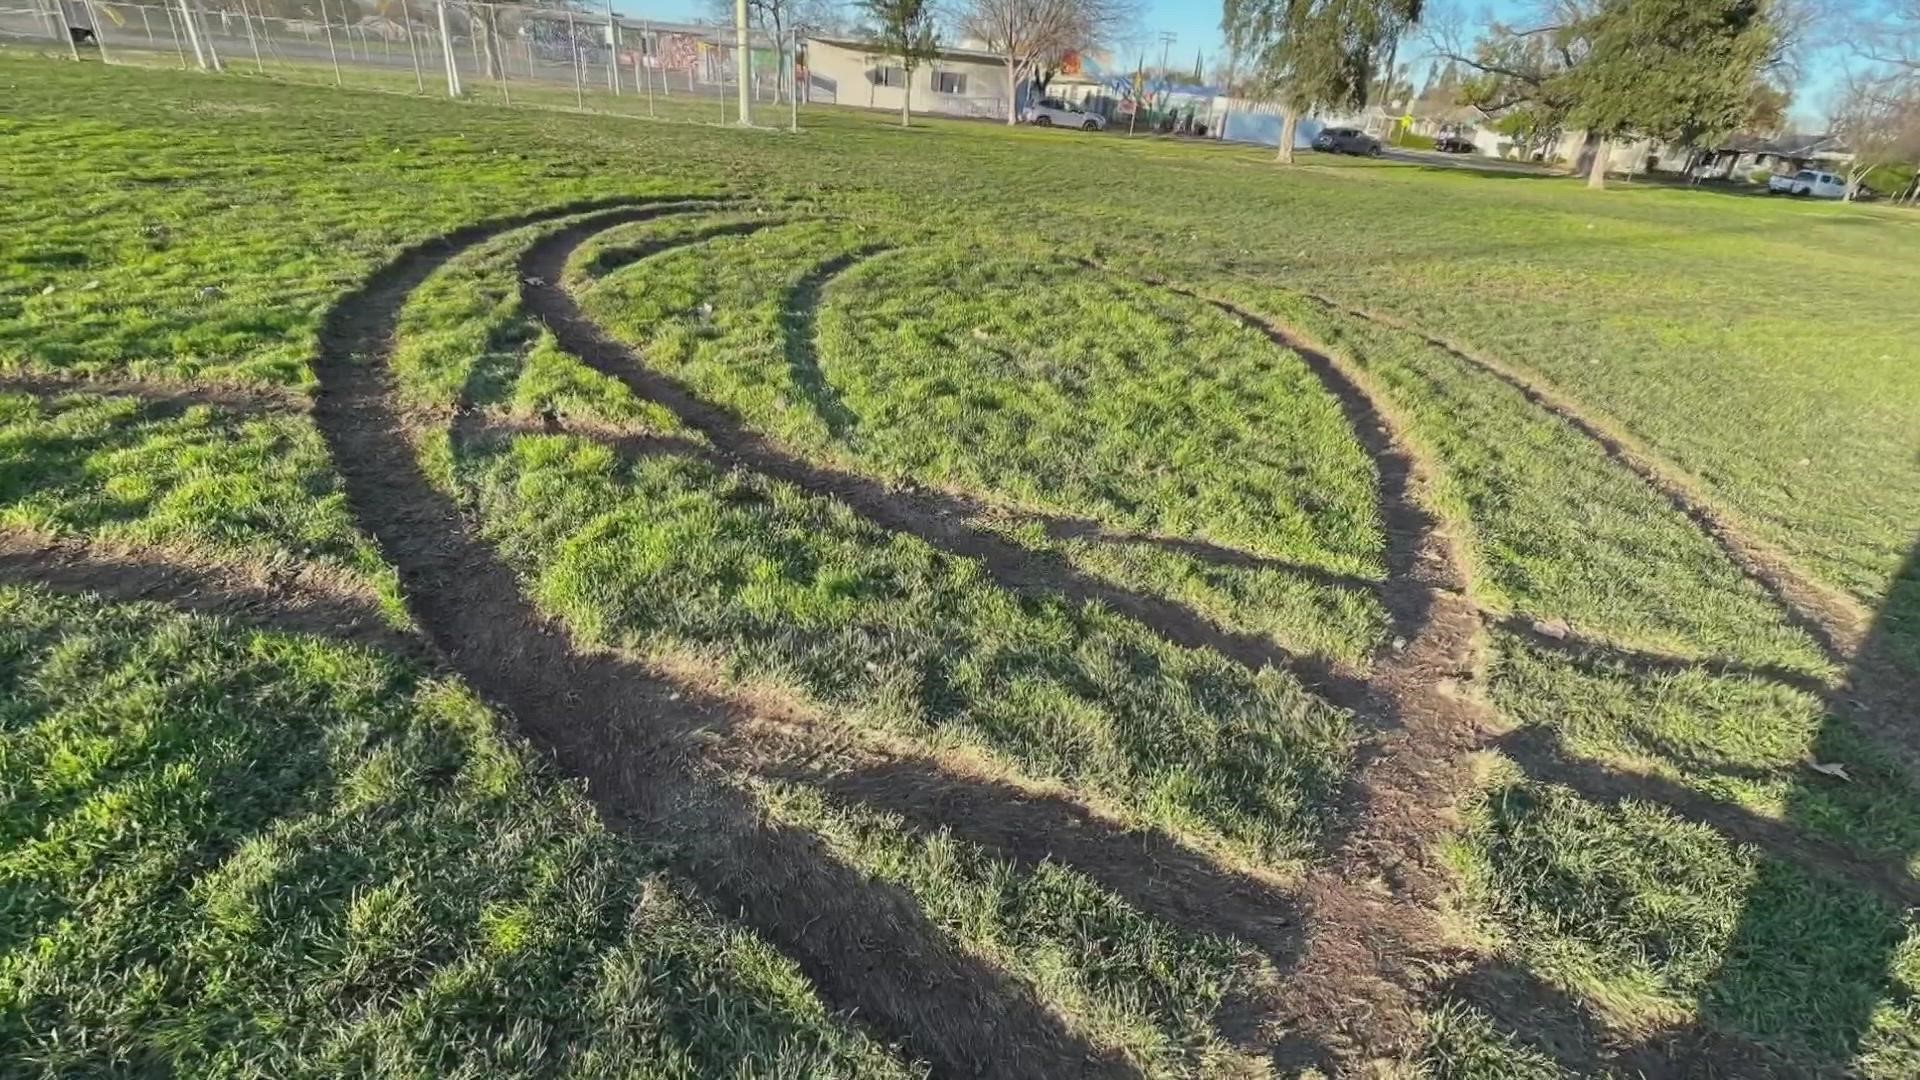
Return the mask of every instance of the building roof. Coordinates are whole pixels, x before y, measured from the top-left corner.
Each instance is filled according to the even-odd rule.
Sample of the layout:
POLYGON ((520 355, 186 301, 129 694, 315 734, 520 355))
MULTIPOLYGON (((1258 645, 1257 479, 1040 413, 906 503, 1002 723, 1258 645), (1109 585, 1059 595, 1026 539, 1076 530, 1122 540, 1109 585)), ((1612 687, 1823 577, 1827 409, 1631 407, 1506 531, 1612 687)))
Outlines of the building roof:
POLYGON ((1845 155, 1851 152, 1842 144, 1839 136, 1831 133, 1821 134, 1790 133, 1770 138, 1761 136, 1737 135, 1731 137, 1715 148, 1723 152, 1742 153, 1762 153, 1791 158, 1808 158, 1826 155, 1845 155))
MULTIPOLYGON (((820 37, 808 37, 808 43, 819 43, 876 56, 889 56, 894 54, 885 44, 868 40, 820 37)), ((935 52, 935 59, 970 62, 1005 64, 1005 59, 1002 55, 985 50, 950 47, 940 47, 935 52)))

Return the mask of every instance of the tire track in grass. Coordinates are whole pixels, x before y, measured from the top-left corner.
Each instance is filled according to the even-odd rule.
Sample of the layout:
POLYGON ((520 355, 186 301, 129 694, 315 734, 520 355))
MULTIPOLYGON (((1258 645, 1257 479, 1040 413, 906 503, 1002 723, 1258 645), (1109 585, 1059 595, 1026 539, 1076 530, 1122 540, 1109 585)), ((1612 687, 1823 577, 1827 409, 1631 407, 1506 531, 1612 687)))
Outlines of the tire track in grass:
POLYGON ((1503 361, 1425 331, 1391 315, 1346 305, 1325 296, 1311 292, 1299 294, 1329 311, 1414 336, 1427 345, 1491 375, 1600 446, 1607 455, 1643 481, 1716 542, 1741 571, 1767 591, 1796 625, 1813 637, 1836 663, 1845 663, 1865 642, 1870 618, 1853 600, 1798 569, 1784 552, 1752 535, 1748 528, 1712 501, 1697 481, 1653 452, 1617 425, 1585 408, 1565 393, 1503 361))
POLYGON ((177 414, 191 407, 204 406, 242 415, 296 414, 307 412, 310 401, 298 392, 263 385, 217 384, 189 384, 133 377, 92 376, 37 372, 0 373, 0 393, 15 393, 38 397, 55 397, 79 394, 135 398, 158 413, 177 414))
POLYGON ((94 595, 121 602, 154 601, 181 611, 231 618, 237 622, 283 632, 339 638, 417 658, 426 654, 419 636, 393 626, 381 612, 377 596, 345 576, 311 568, 282 572, 250 564, 222 563, 147 545, 119 545, 52 537, 20 530, 0 530, 0 582, 39 586, 58 593, 94 595))
MULTIPOLYGON (((993 1076, 1129 1075, 1131 1070, 1082 1041, 1025 987, 951 944, 908 894, 858 874, 808 834, 767 821, 746 793, 689 762, 688 739, 704 732, 726 732, 747 719, 721 700, 676 686, 617 656, 578 648, 524 598, 513 570, 466 528, 453 501, 434 487, 417 459, 412 432, 393 405, 388 361, 399 310, 411 290, 454 254, 501 231, 604 208, 605 204, 558 207, 462 229, 402 253, 334 307, 323 322, 315 365, 322 386, 313 411, 344 477, 351 509, 398 570, 411 610, 437 648, 480 694, 511 712, 520 730, 588 784, 588 794, 614 823, 672 844, 683 871, 708 898, 793 957, 830 1005, 865 1021, 947 1074, 993 1076)), ((633 205, 595 219, 615 223, 660 214, 660 206, 633 205)))
POLYGON ((1377 724, 1377 739, 1354 776, 1350 806, 1329 865, 1310 879, 1304 894, 1310 921, 1305 954, 1289 977, 1276 1021, 1275 1058, 1282 1067, 1357 1068, 1364 1061, 1408 1056, 1422 1036, 1416 992, 1434 963, 1448 954, 1435 919, 1451 877, 1438 858, 1436 841, 1456 824, 1455 802, 1470 780, 1470 756, 1497 724, 1489 707, 1468 688, 1484 667, 1484 643, 1478 608, 1465 594, 1466 560, 1429 506, 1437 467, 1409 439, 1383 394, 1357 371, 1287 328, 1226 301, 1156 280, 1142 282, 1205 303, 1301 358, 1338 405, 1378 473, 1377 510, 1387 542, 1388 577, 1379 590, 1400 640, 1377 654, 1366 687, 1369 706, 1357 711, 1377 724))
POLYGON ((530 245, 519 264, 523 306, 544 322, 561 347, 597 371, 624 383, 636 396, 665 406, 683 423, 706 436, 731 463, 815 495, 837 499, 882 529, 913 535, 946 554, 977 560, 1003 588, 1061 594, 1082 603, 1097 602, 1138 621, 1177 646, 1212 650, 1252 670, 1269 666, 1286 670, 1333 703, 1351 708, 1366 704, 1365 681, 1354 671, 1324 658, 1292 654, 1266 636, 1228 632, 1182 604, 1096 579, 1053 557, 1033 551, 970 522, 967 502, 924 491, 898 491, 867 477, 807 461, 780 448, 729 411, 701 399, 681 381, 646 366, 628 346, 611 338, 586 316, 560 282, 571 253, 594 233, 625 222, 625 215, 617 212, 589 218, 553 232, 530 245))
POLYGON ((637 263, 679 248, 723 237, 751 235, 762 230, 794 223, 798 219, 784 218, 770 218, 765 220, 729 223, 703 227, 683 235, 606 248, 596 254, 582 269, 590 276, 602 277, 637 263))

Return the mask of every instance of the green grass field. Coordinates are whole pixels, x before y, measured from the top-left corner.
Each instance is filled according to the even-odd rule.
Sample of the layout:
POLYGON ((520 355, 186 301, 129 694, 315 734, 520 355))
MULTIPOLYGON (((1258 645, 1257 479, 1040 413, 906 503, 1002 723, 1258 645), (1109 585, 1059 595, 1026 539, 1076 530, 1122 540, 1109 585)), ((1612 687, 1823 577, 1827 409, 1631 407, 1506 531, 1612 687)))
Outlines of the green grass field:
POLYGON ((1262 1076, 1915 1075, 1920 1062, 1920 446, 1920 217, 1892 211, 1307 157, 1281 170, 1256 149, 807 109, 800 134, 440 100, 263 78, 0 53, 0 1039, 4 1075, 1262 1076))

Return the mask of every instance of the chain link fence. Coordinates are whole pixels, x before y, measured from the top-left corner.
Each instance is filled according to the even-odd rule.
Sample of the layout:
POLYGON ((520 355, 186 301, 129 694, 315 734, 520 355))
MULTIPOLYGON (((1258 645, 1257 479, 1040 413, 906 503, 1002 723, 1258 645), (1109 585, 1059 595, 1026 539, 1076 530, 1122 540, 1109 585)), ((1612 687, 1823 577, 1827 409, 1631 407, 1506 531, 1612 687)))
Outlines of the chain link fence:
MULTIPOLYGON (((297 15, 264 0, 171 0, 137 3, 114 0, 0 0, 0 40, 36 44, 78 60, 259 74, 294 81, 537 107, 578 109, 714 123, 734 123, 740 119, 741 92, 734 27, 637 19, 612 13, 457 0, 382 0, 376 15, 350 0, 303 0, 297 15)), ((764 126, 796 126, 810 87, 792 35, 783 40, 757 30, 749 33, 746 97, 753 121, 764 126)))

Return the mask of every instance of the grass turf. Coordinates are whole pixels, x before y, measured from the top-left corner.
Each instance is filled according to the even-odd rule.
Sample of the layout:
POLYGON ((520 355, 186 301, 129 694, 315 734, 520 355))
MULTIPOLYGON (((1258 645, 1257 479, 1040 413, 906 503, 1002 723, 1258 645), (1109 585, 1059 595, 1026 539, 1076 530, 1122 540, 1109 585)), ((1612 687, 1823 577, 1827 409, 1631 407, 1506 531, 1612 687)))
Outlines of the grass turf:
MULTIPOLYGON (((1920 658, 1920 620, 1898 573, 1919 525, 1914 334, 1901 318, 1917 228, 1898 215, 1641 188, 1590 197, 1574 184, 1318 162, 1276 176, 1257 151, 932 122, 906 133, 866 115, 813 110, 799 138, 309 90, 268 81, 49 64, 0 53, 11 199, 0 209, 0 367, 307 387, 320 311, 397 247, 475 219, 604 194, 751 192, 767 210, 615 230, 583 248, 576 269, 633 244, 697 240, 582 284, 598 318, 794 452, 899 482, 945 486, 1002 506, 1209 541, 1366 582, 1382 565, 1370 466, 1296 359, 1204 308, 1078 261, 1169 276, 1301 326, 1376 380, 1441 471, 1436 503, 1471 548, 1474 597, 1499 612, 1560 619, 1609 648, 1831 675, 1827 662, 1676 512, 1513 392, 1409 337, 1327 314, 1290 291, 1310 288, 1465 340, 1547 377, 1678 462, 1769 540, 1876 609, 1896 650, 1920 658), (1031 180, 1120 171, 1137 179, 1079 200, 1031 180), (833 256, 879 245, 904 247, 812 277, 833 256), (741 236, 695 232, 778 217, 808 218, 741 236), (1846 284, 1812 295, 1786 265, 1846 284)), ((9 809, 26 853, 10 880, 20 937, 0 957, 16 1068, 84 1067, 104 1054, 187 1065, 182 1032, 234 1032, 221 1065, 541 1068, 543 1047, 618 1054, 629 1036, 684 1073, 732 1052, 773 1070, 880 1075, 912 1070, 825 1013, 789 964, 679 895, 663 862, 602 831, 533 767, 502 810, 424 766, 471 752, 437 717, 492 731, 458 691, 347 648, 226 628, 10 591, 9 809), (123 804, 179 826, 152 842, 119 826, 123 804), (249 873, 298 886, 263 915, 249 873), (169 969, 154 945, 203 924, 169 969), (474 1033, 478 1017, 538 1017, 498 1035, 474 1033), (554 848, 538 874, 500 860, 554 848), (137 657, 106 673, 81 661, 100 652, 137 657), (96 761, 127 783, 91 796, 96 761), (304 1032, 282 1058, 260 1030, 304 1032), (438 951, 382 965, 416 936, 438 951), (446 867, 430 888, 394 868, 446 867), (609 913, 643 911, 643 938, 609 913), (86 706, 34 696, 43 682, 86 706), (280 951, 257 935, 285 921, 280 951)), ((1168 646, 1123 617, 1003 590, 974 569, 799 491, 682 455, 627 462, 574 438, 424 444, 551 613, 591 640, 717 659, 739 679, 775 681, 848 722, 987 751, 1181 833, 1229 838, 1249 858, 1310 865, 1358 732, 1288 679, 1168 646)), ((1621 1031, 1695 1021, 1803 1062, 1905 1076, 1920 1058, 1911 926, 1870 896, 1644 806, 1594 806, 1550 785, 1497 775, 1469 809, 1459 904, 1482 949, 1562 989, 1621 1031)), ((340 505, 318 439, 298 416, 160 415, 126 398, 4 399, 0 510, 9 524, 255 561, 319 562, 391 587, 340 505)), ((1230 942, 1170 932, 1059 867, 1030 871, 786 790, 765 796, 865 869, 911 889, 951 936, 1055 1002, 1079 1029, 1161 1073, 1212 1074, 1235 1060, 1211 1030, 1218 1002, 1256 966, 1230 942)), ((1635 763, 1887 861, 1912 860, 1914 794, 1873 742, 1779 679, 1570 661, 1498 634, 1491 697, 1511 721, 1549 728, 1576 754, 1635 763), (1806 775, 1805 756, 1847 765, 1851 785, 1806 775)), ((529 229, 456 260, 412 297, 395 360, 409 406, 479 405, 688 436, 670 416, 571 360, 520 308, 513 274, 529 229)), ((1019 524, 993 526, 1104 578, 1183 602, 1222 625, 1351 662, 1381 641, 1384 615, 1367 593, 1274 568, 1220 567, 1156 547, 1055 537, 1019 524)), ((1468 1003, 1435 1001, 1424 1068, 1438 1075, 1550 1075, 1541 1053, 1468 1003)))

